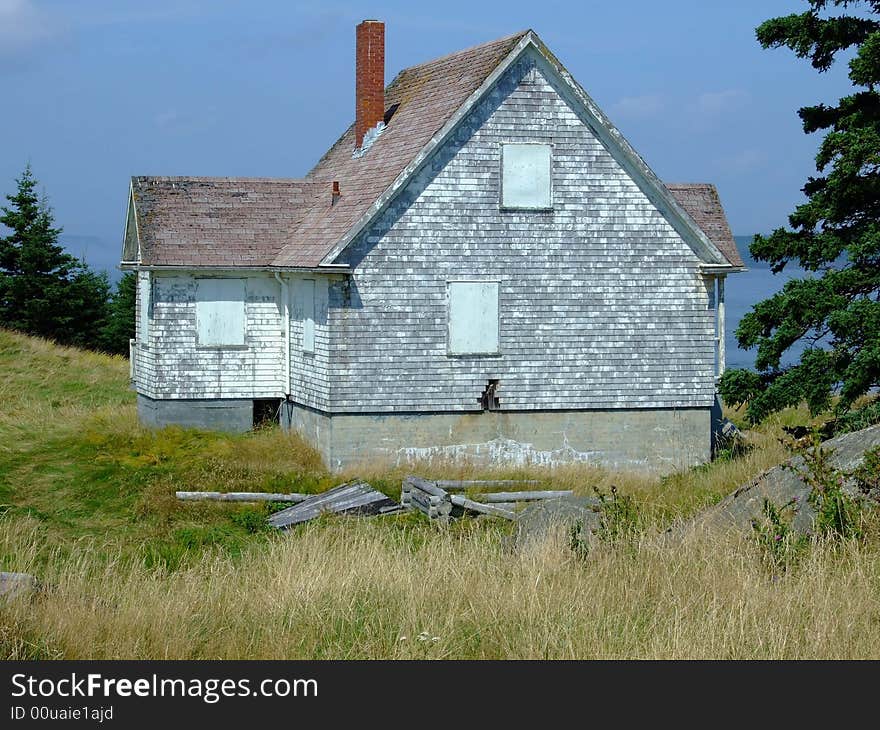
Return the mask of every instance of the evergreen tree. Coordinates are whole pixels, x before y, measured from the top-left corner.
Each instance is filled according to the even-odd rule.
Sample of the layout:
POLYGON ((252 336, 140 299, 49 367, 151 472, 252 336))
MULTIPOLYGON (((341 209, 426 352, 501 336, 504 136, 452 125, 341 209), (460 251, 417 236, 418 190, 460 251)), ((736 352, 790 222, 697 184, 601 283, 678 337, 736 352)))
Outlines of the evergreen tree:
POLYGON ((749 250, 755 259, 770 262, 773 272, 780 272, 793 261, 813 275, 789 281, 779 293, 759 303, 743 318, 735 334, 742 348, 757 347, 756 372, 730 369, 722 378, 719 390, 724 401, 733 404, 749 401, 748 414, 752 422, 805 399, 814 414, 829 407, 833 393, 840 391, 839 409, 847 409, 855 399, 880 384, 880 152, 880 34, 880 0, 807 0, 810 7, 803 13, 769 19, 756 29, 757 40, 764 48, 787 47, 821 73, 829 69, 839 53, 853 51, 848 74, 854 88, 853 93, 840 99, 836 106, 817 105, 799 109, 805 133, 827 130, 816 158, 818 176, 810 177, 802 190, 809 199, 789 216, 790 230, 781 227, 768 236, 756 236, 749 250), (781 356, 799 341, 807 345, 797 365, 781 367, 781 356), (828 15, 832 8, 842 8, 843 14, 828 15))
POLYGON ((129 356, 129 340, 135 337, 136 274, 128 271, 117 284, 116 288, 110 299, 106 323, 102 331, 100 341, 101 349, 107 352, 129 356))
POLYGON ((46 200, 36 196, 37 183, 28 164, 17 183, 17 193, 6 196, 11 206, 0 208, 0 222, 12 231, 7 237, 0 237, 0 325, 30 334, 46 337, 62 343, 86 347, 95 346, 107 315, 109 283, 105 273, 97 273, 65 251, 57 241, 62 229, 55 227, 51 210, 46 200))

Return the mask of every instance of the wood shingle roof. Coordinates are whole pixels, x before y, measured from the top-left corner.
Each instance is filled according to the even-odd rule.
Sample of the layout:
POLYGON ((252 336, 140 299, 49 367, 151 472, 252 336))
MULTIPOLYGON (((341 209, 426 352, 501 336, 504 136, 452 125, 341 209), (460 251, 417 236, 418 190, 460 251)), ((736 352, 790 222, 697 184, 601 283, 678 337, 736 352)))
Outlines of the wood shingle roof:
MULTIPOLYGON (((354 157, 354 123, 303 179, 180 177, 132 177, 132 196, 136 213, 142 266, 317 268, 339 242, 358 225, 419 154, 531 31, 525 31, 401 71, 385 90, 386 108, 394 111, 386 127, 363 156, 354 157), (333 203, 331 193, 333 181, 339 182, 340 196, 333 203)), ((743 266, 714 186, 707 184, 676 184, 667 186, 673 197, 733 266, 743 266)))

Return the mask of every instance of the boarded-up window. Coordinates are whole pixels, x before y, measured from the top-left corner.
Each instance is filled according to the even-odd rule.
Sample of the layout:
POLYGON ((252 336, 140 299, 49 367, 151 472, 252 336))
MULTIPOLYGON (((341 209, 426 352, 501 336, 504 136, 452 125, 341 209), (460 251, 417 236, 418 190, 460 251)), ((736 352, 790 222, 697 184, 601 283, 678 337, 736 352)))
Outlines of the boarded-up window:
POLYGON ((448 282, 448 350, 450 354, 458 355, 479 354, 495 354, 499 352, 499 286, 497 282, 480 281, 448 282))
POLYGON ((197 341, 200 346, 240 346, 245 344, 245 279, 198 279, 196 302, 197 341))
POLYGON ((504 144, 502 151, 502 207, 526 209, 547 209, 551 207, 551 146, 542 144, 504 144))
POLYGON ((316 312, 315 293, 315 280, 306 279, 299 282, 295 287, 297 294, 295 310, 295 315, 302 323, 302 352, 313 353, 315 349, 315 316, 316 312))
POLYGON ((138 274, 138 284, 139 290, 138 294, 139 304, 139 330, 138 337, 139 341, 142 346, 147 346, 149 337, 149 331, 152 301, 151 300, 151 280, 149 272, 143 272, 138 274))

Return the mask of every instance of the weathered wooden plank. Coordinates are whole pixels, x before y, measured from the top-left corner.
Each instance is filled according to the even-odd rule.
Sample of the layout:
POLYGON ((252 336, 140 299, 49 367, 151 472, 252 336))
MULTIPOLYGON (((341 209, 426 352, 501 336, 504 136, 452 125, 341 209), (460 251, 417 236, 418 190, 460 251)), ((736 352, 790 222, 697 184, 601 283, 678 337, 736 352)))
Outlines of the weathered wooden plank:
POLYGON ((377 514, 384 508, 397 506, 395 502, 384 494, 374 489, 366 482, 343 484, 270 516, 267 521, 270 525, 280 528, 286 528, 314 518, 324 512, 341 513, 377 514))
POLYGON ((467 510, 511 520, 515 519, 516 515, 513 511, 501 508, 497 506, 476 502, 461 495, 451 495, 451 502, 455 505, 459 506, 467 510))
POLYGON ((391 515, 403 512, 408 511, 407 507, 401 504, 395 504, 380 508, 377 514, 384 515, 391 515))
POLYGON ((448 516, 451 512, 452 503, 448 499, 441 502, 431 502, 428 496, 418 491, 414 491, 411 495, 411 506, 415 507, 432 518, 440 516, 448 516))
POLYGON ((553 491, 550 490, 546 491, 498 492, 473 495, 474 500, 486 503, 507 502, 531 501, 562 498, 573 494, 573 490, 559 490, 553 491))
POLYGON ((449 491, 457 491, 470 489, 476 487, 507 487, 523 485, 536 485, 540 483, 536 480, 439 480, 435 482, 437 487, 449 491))
POLYGON ((257 502, 270 501, 299 503, 308 499, 311 495, 296 493, 229 492, 176 491, 176 498, 183 501, 218 501, 241 502, 257 502))
POLYGON ((439 487, 435 483, 413 475, 409 475, 404 478, 404 484, 408 483, 412 487, 433 496, 441 497, 445 497, 446 491, 439 487))

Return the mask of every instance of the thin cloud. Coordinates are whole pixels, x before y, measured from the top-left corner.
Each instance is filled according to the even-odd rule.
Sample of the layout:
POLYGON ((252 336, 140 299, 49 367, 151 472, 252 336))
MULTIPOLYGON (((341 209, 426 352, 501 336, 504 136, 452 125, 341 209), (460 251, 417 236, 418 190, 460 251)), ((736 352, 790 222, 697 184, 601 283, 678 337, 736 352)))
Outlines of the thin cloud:
POLYGON ((749 94, 741 89, 730 89, 716 92, 705 92, 699 95, 695 104, 695 110, 703 116, 714 116, 738 110, 746 106, 750 99, 749 94))
POLYGON ((626 118, 649 118, 654 117, 662 113, 666 105, 665 100, 660 94, 647 94, 636 96, 624 97, 613 104, 611 110, 615 116, 626 118))
POLYGON ((172 125, 179 117, 178 111, 170 109, 159 113, 155 117, 155 123, 160 128, 166 128, 172 125))
POLYGON ((203 133, 215 125, 217 118, 217 109, 213 106, 208 106, 193 110, 182 110, 175 108, 169 108, 158 113, 153 117, 156 127, 164 133, 176 136, 203 133))
POLYGON ((56 24, 31 0, 0 0, 0 56, 14 56, 54 37, 58 31, 56 24))
POLYGON ((723 157, 717 161, 717 167, 730 172, 739 173, 746 173, 764 167, 768 159, 766 152, 752 148, 741 150, 730 155, 723 157))

